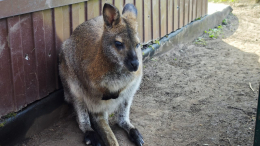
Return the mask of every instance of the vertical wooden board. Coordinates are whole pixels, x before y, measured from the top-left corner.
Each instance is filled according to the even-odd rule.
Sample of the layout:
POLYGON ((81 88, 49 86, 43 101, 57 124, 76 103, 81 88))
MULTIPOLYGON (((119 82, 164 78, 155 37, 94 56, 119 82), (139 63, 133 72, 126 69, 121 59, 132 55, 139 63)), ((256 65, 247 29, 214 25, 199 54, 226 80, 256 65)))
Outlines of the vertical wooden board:
MULTIPOLYGON (((47 73, 46 74, 47 80, 46 78, 47 89, 47 93, 50 93, 54 91, 55 89, 55 84, 56 78, 58 78, 55 74, 55 69, 59 68, 57 67, 55 63, 56 56, 58 55, 55 51, 54 30, 53 26, 52 9, 48 9, 43 11, 44 21, 44 31, 45 49, 46 68, 47 73)), ((44 97, 43 95, 41 98, 44 97)))
POLYGON ((11 52, 11 57, 13 76, 14 98, 15 98, 16 106, 16 110, 21 109, 26 103, 26 96, 25 92, 26 86, 24 68, 24 58, 22 46, 22 41, 21 34, 20 29, 21 31, 21 25, 19 24, 25 20, 20 20, 20 16, 15 16, 7 19, 8 20, 9 44, 11 52))
MULTIPOLYGON (((69 6, 65 6, 56 8, 55 9, 54 13, 55 17, 55 49, 56 47, 55 51, 57 52, 55 57, 56 57, 55 65, 57 68, 58 59, 58 55, 60 51, 62 43, 68 38, 69 38, 70 34, 70 21, 69 10, 69 6)), ((61 86, 60 82, 56 78, 56 87, 58 90, 61 86)), ((58 71, 57 69, 56 69, 55 68, 56 75, 58 71)))
POLYGON ((134 4, 134 0, 125 0, 125 4, 132 3, 130 4, 134 4))
POLYGON ((185 1, 184 4, 184 25, 187 25, 188 24, 189 10, 189 0, 183 0, 185 1))
POLYGON ((201 5, 202 1, 201 0, 197 0, 197 9, 195 10, 197 10, 196 14, 196 18, 200 18, 201 16, 201 5))
POLYGON ((161 25, 160 23, 161 27, 161 31, 160 35, 162 35, 159 37, 162 37, 166 35, 167 33, 167 11, 166 7, 167 9, 167 4, 166 0, 160 0, 160 10, 161 14, 160 19, 161 19, 160 21, 161 25))
POLYGON ((143 19, 143 0, 140 0, 136 1, 136 6, 138 13, 137 17, 138 27, 138 35, 140 39, 140 43, 141 42, 145 41, 143 39, 143 31, 144 33, 143 24, 144 24, 143 19))
POLYGON ((152 34, 151 30, 152 32, 151 17, 151 0, 144 0, 144 42, 148 42, 148 41, 152 40, 152 34))
POLYGON ((173 17, 174 13, 173 8, 173 2, 174 4, 173 0, 168 0, 168 13, 167 11, 168 15, 168 27, 167 31, 168 29, 168 34, 172 32, 173 30, 173 17))
MULTIPOLYGON (((113 0, 115 1, 115 5, 118 9, 120 13, 121 15, 122 13, 122 12, 124 5, 124 0, 113 0)), ((139 11, 138 10, 138 12, 139 12, 139 11)))
POLYGON ((84 3, 76 3, 78 4, 73 4, 72 7, 72 27, 74 31, 76 27, 85 21, 85 8, 84 3))
POLYGON ((193 1, 192 4, 193 2, 192 7, 193 7, 192 10, 192 21, 196 19, 197 15, 197 0, 191 0, 193 1))
POLYGON ((36 72, 37 74, 36 67, 36 61, 34 45, 33 30, 33 28, 31 14, 25 14, 20 16, 20 20, 24 20, 20 22, 21 28, 22 45, 24 60, 25 81, 26 83, 26 102, 29 103, 30 103, 38 99, 38 86, 37 77, 36 72))
POLYGON ((206 1, 206 16, 208 13, 208 0, 204 0, 206 1))
POLYGON ((7 40, 8 36, 6 19, 1 19, 0 22, 0 82, 0 104, 0 117, 12 111, 14 111, 15 103, 15 102, 13 99, 13 89, 12 80, 11 59, 10 50, 8 47, 8 42, 7 40))
POLYGON ((192 0, 189 0, 189 18, 188 22, 189 24, 192 20, 192 8, 193 8, 192 4, 192 0))
POLYGON ((44 18, 42 10, 37 12, 33 13, 33 25, 34 39, 34 43, 36 58, 36 63, 37 77, 39 89, 39 97, 43 97, 48 94, 47 93, 46 75, 47 71, 46 64, 45 60, 46 60, 45 42, 44 35, 44 18))
POLYGON ((152 14, 153 12, 152 16, 151 14, 153 22, 153 26, 152 31, 153 29, 152 33, 153 31, 153 39, 156 39, 160 37, 160 22, 159 18, 160 18, 159 14, 160 14, 159 10, 160 2, 159 4, 160 0, 153 0, 151 1, 152 3, 152 14))
POLYGON ((96 17, 99 16, 99 11, 100 13, 99 6, 99 0, 89 0, 91 1, 87 1, 87 11, 88 17, 87 15, 88 20, 96 17))
POLYGON ((179 21, 178 19, 179 23, 178 28, 179 28, 183 27, 184 23, 183 25, 184 21, 184 0, 178 0, 179 5, 178 3, 179 9, 178 8, 179 17, 179 21))
POLYGON ((103 8, 104 4, 107 3, 114 5, 113 4, 113 0, 102 0, 102 3, 101 8, 103 8))
POLYGON ((200 0, 202 1, 201 4, 201 16, 203 17, 205 14, 205 0, 200 0))
POLYGON ((178 6, 179 8, 178 4, 178 0, 173 0, 173 31, 177 30, 179 27, 178 23, 179 25, 179 19, 178 6))

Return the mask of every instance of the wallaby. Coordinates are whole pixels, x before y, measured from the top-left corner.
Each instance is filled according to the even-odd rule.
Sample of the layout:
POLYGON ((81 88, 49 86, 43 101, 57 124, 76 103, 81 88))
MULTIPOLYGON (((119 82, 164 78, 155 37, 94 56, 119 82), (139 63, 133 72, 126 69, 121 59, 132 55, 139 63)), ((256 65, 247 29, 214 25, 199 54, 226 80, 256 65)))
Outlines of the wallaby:
POLYGON ((77 120, 79 127, 85 134, 84 139, 87 145, 98 146, 104 145, 109 146, 117 146, 119 145, 108 123, 108 115, 113 112, 117 113, 115 117, 118 125, 124 129, 128 134, 131 141, 140 146, 144 144, 143 138, 139 132, 130 122, 129 115, 133 97, 140 85, 142 77, 142 57, 140 41, 137 35, 137 10, 134 5, 130 4, 125 5, 121 15, 118 9, 112 5, 105 3, 103 9, 103 16, 96 17, 83 23, 76 28, 70 37, 63 43, 60 58, 59 70, 61 79, 64 89, 65 100, 72 103, 77 113, 77 120))

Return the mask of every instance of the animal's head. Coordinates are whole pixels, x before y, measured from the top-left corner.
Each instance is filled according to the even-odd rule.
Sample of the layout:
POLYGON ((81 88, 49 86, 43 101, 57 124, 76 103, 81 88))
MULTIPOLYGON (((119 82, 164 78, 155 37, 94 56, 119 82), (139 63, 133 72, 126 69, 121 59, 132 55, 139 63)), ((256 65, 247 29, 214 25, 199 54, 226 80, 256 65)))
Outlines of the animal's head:
POLYGON ((102 38, 102 44, 104 51, 111 61, 121 66, 119 67, 127 68, 130 72, 137 71, 139 66, 138 56, 137 54, 139 48, 140 50, 140 41, 137 35, 137 10, 134 5, 130 4, 125 5, 124 9, 123 10, 122 15, 120 14, 118 9, 112 5, 108 4, 105 4, 103 8, 104 30, 102 38))

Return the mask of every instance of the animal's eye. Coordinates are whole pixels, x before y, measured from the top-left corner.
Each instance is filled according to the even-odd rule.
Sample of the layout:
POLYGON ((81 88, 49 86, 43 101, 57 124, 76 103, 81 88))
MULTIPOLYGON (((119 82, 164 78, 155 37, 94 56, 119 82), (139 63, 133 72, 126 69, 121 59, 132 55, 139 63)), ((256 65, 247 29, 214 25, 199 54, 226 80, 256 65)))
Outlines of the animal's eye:
POLYGON ((139 48, 140 44, 139 42, 136 46, 136 48, 139 48))
POLYGON ((123 49, 124 47, 123 43, 119 42, 120 41, 115 41, 115 46, 119 49, 123 49))

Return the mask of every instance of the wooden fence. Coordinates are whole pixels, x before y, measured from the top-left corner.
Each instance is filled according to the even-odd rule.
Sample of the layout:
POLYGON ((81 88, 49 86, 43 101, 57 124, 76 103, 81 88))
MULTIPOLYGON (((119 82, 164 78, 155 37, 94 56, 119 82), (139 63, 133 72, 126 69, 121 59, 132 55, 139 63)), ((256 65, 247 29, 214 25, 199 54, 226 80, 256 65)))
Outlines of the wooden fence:
MULTIPOLYGON (((138 8, 138 30, 139 36, 143 42, 145 42, 162 37, 186 25, 192 21, 207 14, 207 10, 208 0, 91 0, 78 3, 74 3, 75 0, 71 0, 71 3, 63 6, 46 9, 45 5, 36 9, 30 13, 25 10, 32 9, 26 5, 17 9, 8 9, 12 4, 8 1, 0 1, 0 30, 0 117, 10 112, 16 112, 29 104, 46 96, 56 90, 61 88, 58 76, 58 55, 62 42, 67 39, 75 28, 80 24, 85 21, 95 17, 101 15, 102 7, 104 3, 110 3, 115 5, 121 12, 125 3, 132 3, 138 8), (11 13, 4 13, 9 10, 11 13)), ((11 0, 17 5, 14 1, 18 2, 18 0, 11 0)))

